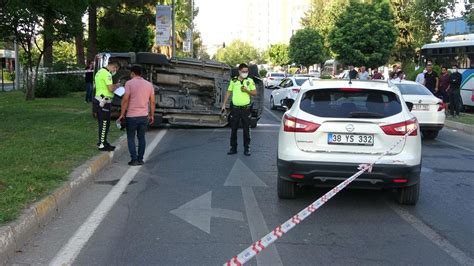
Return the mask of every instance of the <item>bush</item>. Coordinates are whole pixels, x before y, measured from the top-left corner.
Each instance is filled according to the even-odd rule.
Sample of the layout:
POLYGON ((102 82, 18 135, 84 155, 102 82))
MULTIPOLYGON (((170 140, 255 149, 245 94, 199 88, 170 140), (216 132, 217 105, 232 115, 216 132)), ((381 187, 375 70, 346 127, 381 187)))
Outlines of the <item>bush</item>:
POLYGON ((331 79, 333 78, 329 75, 324 75, 320 76, 320 79, 331 79))
MULTIPOLYGON (((413 63, 411 63, 406 65, 403 70, 405 72, 407 81, 408 80, 415 81, 416 78, 418 74, 420 74, 426 68, 422 67, 419 67, 416 71, 415 68, 415 64, 413 63)), ((441 76, 441 66, 437 65, 433 65, 433 71, 437 73, 439 77, 440 74, 441 76)))
POLYGON ((266 77, 266 76, 268 72, 266 69, 260 69, 259 72, 259 76, 262 77, 266 77))
POLYGON ((37 85, 35 91, 35 97, 44 98, 65 97, 71 92, 82 91, 86 91, 86 87, 83 76, 68 74, 62 74, 60 75, 50 75, 45 77, 45 79, 41 78, 38 80, 37 85))
MULTIPOLYGON (((12 76, 11 78, 11 73, 6 69, 4 69, 3 72, 3 80, 6 81, 13 81, 12 76)), ((1 80, 1 75, 0 78, 1 80)))

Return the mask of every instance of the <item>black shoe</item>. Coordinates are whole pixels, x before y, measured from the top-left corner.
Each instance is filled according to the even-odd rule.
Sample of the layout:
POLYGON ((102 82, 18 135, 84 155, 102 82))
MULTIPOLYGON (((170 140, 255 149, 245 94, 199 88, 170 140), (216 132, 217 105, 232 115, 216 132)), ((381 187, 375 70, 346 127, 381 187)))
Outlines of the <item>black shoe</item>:
POLYGON ((237 149, 233 148, 231 148, 227 154, 230 155, 236 154, 237 153, 237 149))
POLYGON ((101 148, 98 148, 99 151, 102 151, 111 152, 115 150, 115 148, 111 148, 110 146, 105 146, 101 148))
POLYGON ((106 143, 105 142, 105 146, 108 147, 109 147, 109 149, 115 150, 116 147, 111 145, 112 144, 106 143))
POLYGON ((128 165, 131 166, 136 166, 140 165, 138 161, 136 160, 130 160, 132 161, 128 162, 128 165))
POLYGON ((246 149, 244 152, 244 155, 247 156, 251 156, 251 154, 250 150, 246 149))
POLYGON ((138 164, 141 165, 145 164, 144 163, 144 161, 142 160, 138 160, 138 164))

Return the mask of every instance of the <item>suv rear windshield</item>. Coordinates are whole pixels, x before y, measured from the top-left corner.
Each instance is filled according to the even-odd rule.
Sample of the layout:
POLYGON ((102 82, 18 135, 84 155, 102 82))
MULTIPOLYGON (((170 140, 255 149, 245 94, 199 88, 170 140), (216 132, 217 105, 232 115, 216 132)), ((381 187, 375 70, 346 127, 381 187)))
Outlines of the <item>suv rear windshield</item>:
POLYGON ((402 108, 400 101, 395 93, 387 91, 356 89, 320 89, 307 91, 302 97, 300 105, 301 110, 316 116, 332 118, 383 118, 392 116, 401 112, 402 108))
POLYGON ((432 94, 427 88, 420 84, 395 84, 400 90, 403 95, 432 95, 432 94))

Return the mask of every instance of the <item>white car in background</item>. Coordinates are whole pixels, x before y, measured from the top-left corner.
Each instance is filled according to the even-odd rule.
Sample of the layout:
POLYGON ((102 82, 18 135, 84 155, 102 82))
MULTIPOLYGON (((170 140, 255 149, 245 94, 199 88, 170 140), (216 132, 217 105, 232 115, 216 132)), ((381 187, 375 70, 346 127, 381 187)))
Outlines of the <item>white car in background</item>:
POLYGON ((270 98, 270 103, 271 109, 275 110, 282 106, 281 103, 282 100, 287 98, 295 100, 300 90, 302 85, 312 77, 306 76, 296 76, 294 77, 286 78, 282 80, 280 84, 276 88, 276 89, 272 91, 270 98))
POLYGON ((424 86, 418 83, 411 81, 403 80, 401 81, 394 81, 393 84, 398 87, 406 102, 412 103, 413 105, 411 112, 417 117, 423 137, 426 139, 433 139, 437 137, 439 132, 444 126, 446 117, 445 113, 446 105, 443 101, 435 96, 424 86))
POLYGON ((268 72, 266 76, 263 81, 264 83, 264 87, 266 88, 270 88, 275 87, 280 84, 282 80, 286 77, 284 73, 272 72, 268 72))
POLYGON ((398 88, 385 82, 369 81, 324 80, 305 83, 294 103, 291 99, 284 100, 284 104, 288 107, 292 106, 285 114, 280 127, 277 157, 278 178, 277 189, 279 198, 295 198, 299 184, 334 187, 358 171, 358 165, 375 162, 385 152, 389 152, 374 165, 372 172, 363 174, 352 182, 350 187, 391 189, 397 191, 397 201, 402 204, 415 205, 419 199, 422 147, 420 133, 416 117, 411 113, 398 88))

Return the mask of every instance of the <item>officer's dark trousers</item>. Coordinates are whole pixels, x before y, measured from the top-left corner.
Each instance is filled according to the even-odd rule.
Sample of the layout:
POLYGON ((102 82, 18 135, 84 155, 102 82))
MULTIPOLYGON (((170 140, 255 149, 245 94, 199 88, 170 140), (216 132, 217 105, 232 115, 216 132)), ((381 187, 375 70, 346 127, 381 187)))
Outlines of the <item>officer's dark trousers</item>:
POLYGON ((459 115, 461 107, 461 100, 460 89, 451 89, 447 92, 449 92, 449 97, 450 101, 449 106, 449 110, 451 115, 455 115, 453 114, 459 115))
POLYGON ((108 144, 108 143, 107 139, 110 126, 111 114, 111 103, 106 103, 103 108, 99 106, 99 101, 95 99, 94 100, 94 104, 97 104, 98 110, 97 114, 98 122, 98 146, 104 145, 108 144))
POLYGON ((232 149, 237 149, 237 131, 241 122, 243 130, 244 146, 245 150, 249 149, 250 141, 250 123, 251 113, 249 108, 247 106, 246 108, 232 107, 230 117, 230 121, 232 130, 231 135, 231 142, 230 144, 232 149))

